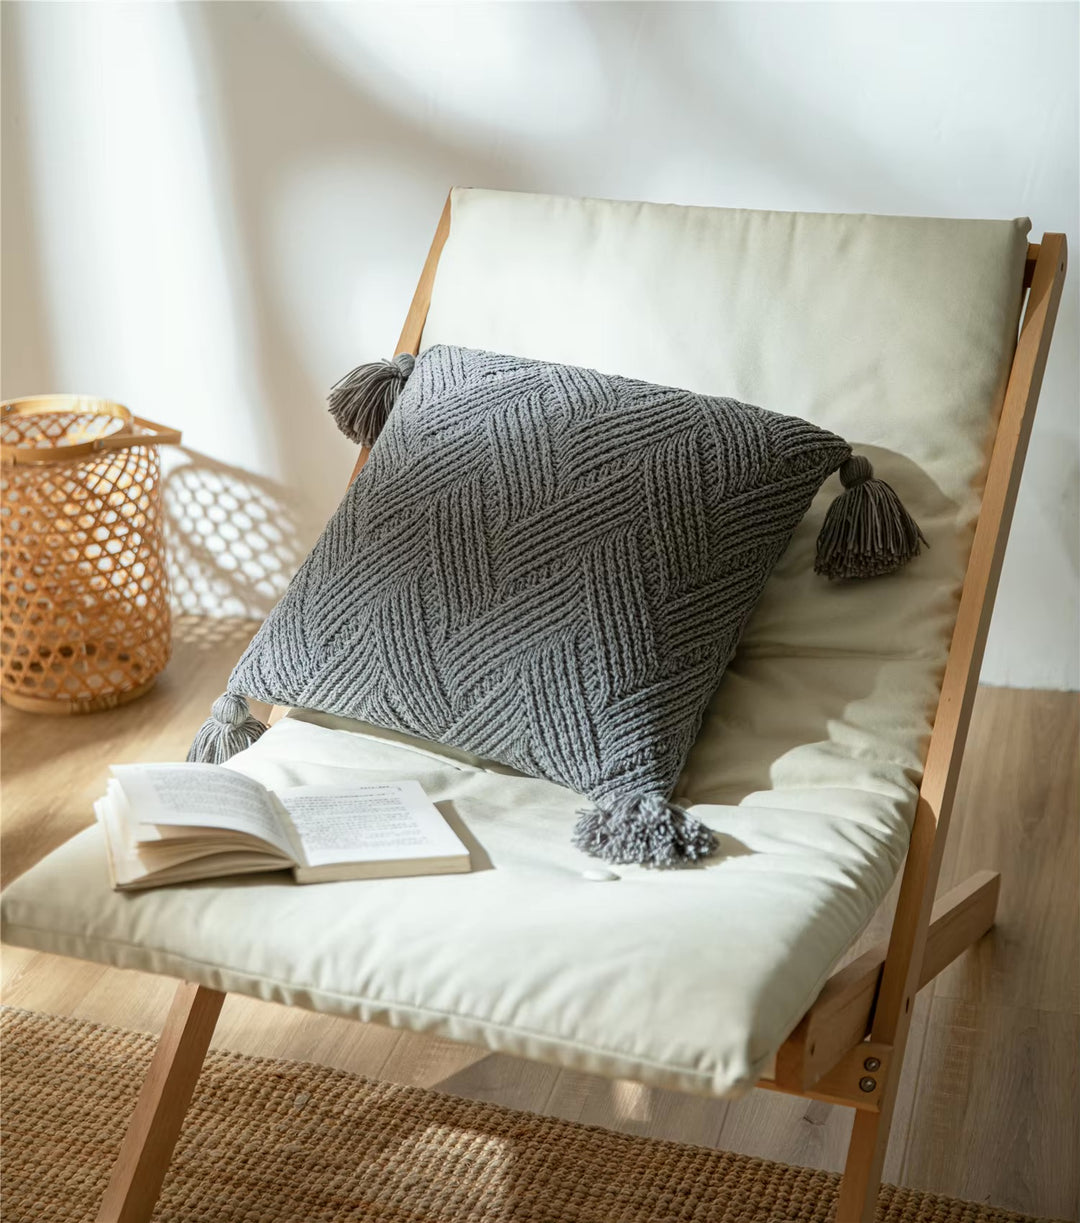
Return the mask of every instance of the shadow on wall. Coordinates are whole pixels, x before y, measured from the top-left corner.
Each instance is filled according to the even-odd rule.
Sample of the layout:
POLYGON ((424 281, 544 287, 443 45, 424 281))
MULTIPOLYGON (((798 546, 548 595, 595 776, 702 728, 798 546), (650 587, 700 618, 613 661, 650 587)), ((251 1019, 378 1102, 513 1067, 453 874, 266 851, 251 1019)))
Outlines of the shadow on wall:
POLYGON ((276 482, 185 448, 179 449, 184 460, 164 477, 163 488, 168 536, 173 608, 178 614, 247 619, 264 618, 282 594, 308 551, 306 533, 302 530, 288 489, 276 482))
MULTIPOLYGON (((287 6, 198 4, 180 7, 199 87, 215 212, 228 267, 243 370, 256 410, 264 466, 283 479, 278 494, 291 499, 309 541, 333 510, 349 476, 344 444, 324 414, 325 389, 360 361, 389 355, 449 185, 461 181, 535 190, 545 179, 544 169, 508 156, 494 133, 426 122, 406 82, 380 93, 371 82, 385 73, 377 48, 353 41, 335 58, 330 49, 342 33, 320 5, 305 13, 287 6)), ((251 591, 252 611, 264 598, 263 591, 251 591)))
MULTIPOLYGON (((748 165, 792 165, 826 197, 838 170, 798 156, 785 126, 747 107, 738 90, 696 58, 688 68, 685 53, 700 34, 700 20, 643 6, 549 6, 455 11, 453 19, 407 5, 390 19, 377 7, 258 4, 192 4, 178 9, 196 79, 214 210, 228 272, 245 383, 255 405, 264 465, 289 487, 310 536, 328 518, 341 491, 328 472, 347 477, 342 444, 325 419, 314 420, 326 388, 359 361, 389 354, 447 190, 454 184, 561 193, 665 198, 672 189, 664 172, 699 159, 703 149, 748 165), (552 46, 556 35, 568 62, 549 72, 531 68, 530 45, 552 46), (667 112, 686 116, 675 131, 657 124, 651 100, 661 97, 667 112), (483 68, 467 91, 445 76, 483 68), (625 138, 613 146, 603 134, 614 117, 625 138), (704 116, 739 117, 718 127, 704 116), (609 111, 614 98, 634 119, 609 111), (508 63, 522 64, 517 81, 508 63)), ((678 172, 675 193, 689 202, 716 202, 711 185, 678 172)), ((732 41, 728 19, 719 13, 707 23, 714 40, 732 41)), ((923 201, 904 197, 898 185, 893 194, 916 212, 923 201)), ((854 135, 847 131, 841 144, 850 160, 854 135)))

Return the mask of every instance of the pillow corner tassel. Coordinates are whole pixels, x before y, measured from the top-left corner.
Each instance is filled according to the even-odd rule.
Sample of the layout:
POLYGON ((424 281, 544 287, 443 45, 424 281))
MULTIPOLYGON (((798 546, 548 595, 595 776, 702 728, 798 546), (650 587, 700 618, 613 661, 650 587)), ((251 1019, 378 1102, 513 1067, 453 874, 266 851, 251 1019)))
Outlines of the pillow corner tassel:
POLYGON ((215 700, 211 714, 196 733, 186 758, 187 762, 221 764, 237 753, 254 744, 269 727, 251 715, 246 699, 242 696, 227 692, 215 700))
POLYGON ((844 489, 830 505, 817 540, 814 572, 830 579, 866 579, 892 573, 920 554, 921 545, 930 545, 890 484, 874 476, 871 462, 862 455, 849 455, 838 470, 844 489))
POLYGON ((649 867, 670 868, 694 862, 713 854, 718 846, 716 834, 684 808, 657 794, 637 794, 601 803, 579 812, 579 818, 574 830, 573 843, 585 852, 614 864, 635 864, 649 867))
POLYGON ((410 354, 403 353, 390 360, 362 364, 346 375, 333 386, 328 395, 329 410, 341 432, 352 441, 364 446, 372 446, 379 435, 401 391, 413 370, 416 359, 410 354))

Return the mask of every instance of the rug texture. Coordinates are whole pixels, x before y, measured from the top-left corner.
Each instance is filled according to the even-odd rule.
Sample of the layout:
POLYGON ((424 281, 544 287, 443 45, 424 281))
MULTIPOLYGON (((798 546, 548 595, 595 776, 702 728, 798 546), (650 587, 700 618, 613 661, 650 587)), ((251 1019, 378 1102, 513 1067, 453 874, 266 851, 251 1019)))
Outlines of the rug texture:
MULTIPOLYGON (((210 1052, 154 1216, 155 1223, 315 1223, 362 1220, 396 1223, 821 1223, 831 1218, 839 1178, 833 1175, 670 1142, 644 1139, 405 1086, 381 1083, 308 1063, 276 1061, 214 1051, 210 1052)), ((93 1218, 155 1043, 153 1037, 5 1007, 2 1032, 3 1150, 2 1210, 5 1223, 82 1223, 93 1218)), ((1028 1223, 1027 1216, 886 1186, 878 1209, 881 1223, 1028 1223)))

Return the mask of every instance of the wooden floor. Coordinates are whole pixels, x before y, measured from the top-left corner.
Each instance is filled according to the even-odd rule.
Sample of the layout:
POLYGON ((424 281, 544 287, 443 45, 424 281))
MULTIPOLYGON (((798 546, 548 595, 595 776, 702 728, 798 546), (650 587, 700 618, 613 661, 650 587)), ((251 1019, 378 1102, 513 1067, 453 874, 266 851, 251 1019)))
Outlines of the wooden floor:
MULTIPOLYGON (((982 867, 999 868, 1003 876, 998 927, 919 996, 886 1170, 888 1180, 1055 1219, 1076 1220, 1080 1214, 1080 1124, 1078 1118, 1080 1043, 1080 823, 1077 810, 1080 703, 1075 694, 984 689, 979 694, 941 890, 982 867)), ((852 1120, 848 1110, 758 1091, 739 1102, 707 1101, 547 1067, 433 1038, 402 1033, 229 996, 214 1043, 240 1052, 317 1061, 376 1077, 424 1086, 645 1135, 658 1136, 839 1170, 852 1120)), ((179 621, 174 661, 154 692, 130 707, 82 718, 42 718, 3 708, 3 879, 13 878, 89 822, 110 762, 180 758, 254 626, 249 621, 179 621)), ((172 992, 172 981, 4 947, 4 1002, 13 1005, 151 1032, 159 1030, 172 992)), ((870 942, 888 920, 883 912, 866 938, 870 942)))

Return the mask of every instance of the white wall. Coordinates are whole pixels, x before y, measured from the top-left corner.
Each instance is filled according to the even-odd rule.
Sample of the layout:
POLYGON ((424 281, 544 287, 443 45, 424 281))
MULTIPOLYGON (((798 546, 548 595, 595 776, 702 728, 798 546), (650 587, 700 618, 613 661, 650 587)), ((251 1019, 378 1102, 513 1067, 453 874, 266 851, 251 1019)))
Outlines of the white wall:
MULTIPOLYGON (((180 604, 221 614, 266 611, 338 499, 353 455, 320 408, 326 387, 359 360, 390 352, 448 186, 458 184, 746 207, 994 217, 1030 214, 1036 230, 1065 230, 1078 253, 1077 6, 1070 4, 527 4, 407 6, 336 3, 3 4, 3 395, 67 388, 106 394, 184 430, 186 447, 166 482, 181 567, 180 604)), ((1078 267, 1073 267, 1052 353, 983 674, 988 682, 1078 688, 1078 267)))

